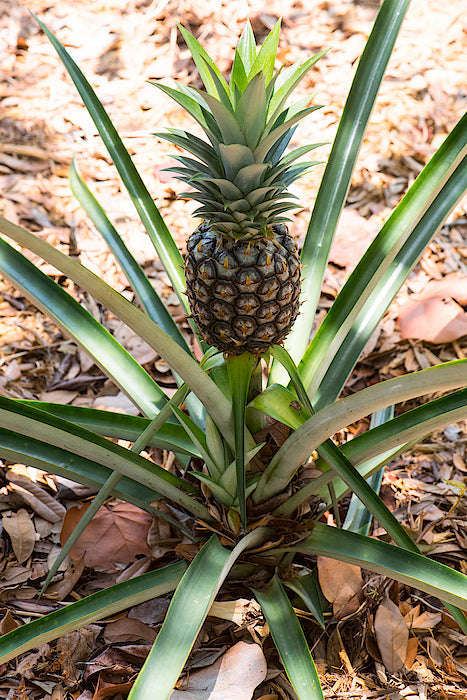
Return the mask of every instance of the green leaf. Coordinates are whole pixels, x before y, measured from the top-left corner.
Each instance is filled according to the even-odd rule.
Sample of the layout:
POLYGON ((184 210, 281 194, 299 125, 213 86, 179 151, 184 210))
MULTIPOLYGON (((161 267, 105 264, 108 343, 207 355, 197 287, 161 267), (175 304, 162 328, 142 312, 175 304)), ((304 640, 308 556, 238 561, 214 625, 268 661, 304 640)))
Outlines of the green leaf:
MULTIPOLYGON (((113 472, 92 500, 88 508, 84 511, 75 527, 64 544, 53 564, 50 568, 45 581, 41 589, 41 595, 44 593, 53 577, 72 548, 100 508, 115 489, 122 477, 118 472, 113 472)), ((130 451, 139 455, 169 417, 173 405, 179 405, 185 400, 189 390, 184 384, 175 394, 170 401, 149 424, 130 447, 130 451)), ((177 527, 179 523, 161 511, 162 519, 170 522, 171 525, 177 527)))
MULTIPOLYGON (((427 403, 369 430, 343 445, 341 449, 365 479, 370 477, 377 469, 407 450, 415 442, 419 441, 427 435, 465 417, 467 402, 467 390, 463 389, 427 403)), ((324 488, 332 479, 338 502, 348 493, 348 486, 338 478, 322 458, 315 462, 316 468, 322 471, 322 476, 318 477, 298 491, 275 511, 278 516, 289 517, 303 503, 316 494, 325 497, 324 488)))
POLYGON ((249 73, 248 78, 249 80, 259 72, 263 73, 266 85, 272 81, 279 41, 279 36, 281 24, 280 18, 276 23, 273 28, 264 41, 255 59, 249 73))
POLYGON ((240 126, 232 112, 228 109, 217 99, 206 93, 199 93, 208 106, 221 133, 223 143, 227 144, 237 143, 247 145, 242 131, 240 126))
POLYGON ((206 464, 210 477, 218 484, 221 474, 221 470, 219 465, 214 460, 208 449, 206 434, 190 417, 185 414, 176 406, 172 404, 171 408, 174 414, 185 429, 190 438, 200 453, 206 464))
POLYGON ((235 52, 236 55, 240 56, 247 75, 248 75, 256 59, 256 42, 249 19, 247 20, 237 45, 235 52))
POLYGON ((148 316, 154 321, 180 345, 187 352, 191 352, 178 327, 164 305, 139 264, 127 248, 121 237, 109 220, 105 212, 86 185, 79 173, 74 158, 70 167, 69 181, 71 189, 74 195, 101 234, 125 274, 148 316))
POLYGON ((316 578, 312 573, 307 573, 283 581, 283 584, 297 594, 306 605, 310 611, 315 617, 322 629, 325 629, 325 622, 322 605, 322 598, 316 578))
POLYGON ((257 145, 265 126, 266 97, 265 80, 262 73, 258 73, 249 83, 245 90, 236 107, 235 114, 236 119, 241 126, 241 130, 245 136, 246 143, 251 150, 255 149, 257 145), (255 109, 250 108, 255 104, 255 109))
POLYGON ((178 129, 168 129, 167 132, 155 132, 153 135, 179 146, 197 157, 203 162, 210 166, 213 172, 217 172, 218 164, 216 153, 211 145, 194 135, 178 129))
MULTIPOLYGON (((371 513, 358 498, 356 494, 352 494, 346 516, 342 526, 345 529, 364 535, 369 535, 371 523, 373 518, 371 513)), ((372 414, 370 424, 370 430, 391 420, 394 416, 394 406, 390 406, 372 414)), ((384 472, 384 468, 380 468, 367 479, 369 485, 376 493, 380 492, 381 485, 384 472)), ((334 490, 337 501, 339 496, 334 490)))
MULTIPOLYGON (((0 448, 3 459, 7 459, 14 463, 20 463, 35 467, 49 473, 58 475, 97 490, 101 487, 112 474, 112 469, 101 465, 92 460, 78 456, 67 450, 51 445, 47 442, 35 439, 14 430, 6 430, 0 426, 0 448)), ((157 490, 141 484, 131 478, 123 477, 115 489, 113 495, 152 513, 150 504, 161 497, 157 490)))
POLYGON ((228 359, 227 366, 232 400, 235 443, 235 462, 237 477, 237 496, 239 504, 241 521, 244 531, 246 531, 246 477, 245 436, 245 427, 246 405, 250 381, 254 366, 258 360, 254 355, 246 352, 228 359))
MULTIPOLYGON (((319 455, 323 456, 352 491, 365 505, 368 510, 377 518, 380 523, 398 544, 409 550, 418 551, 416 546, 389 509, 376 493, 359 473, 337 445, 331 439, 327 439, 317 448, 319 455)), ((291 357, 283 347, 275 345, 270 352, 288 371, 299 399, 310 413, 314 413, 313 407, 309 399, 300 377, 291 357)), ((263 485, 268 482, 261 480, 257 488, 255 501, 274 495, 263 485)))
POLYGON ((214 81, 211 71, 216 75, 218 80, 222 85, 225 92, 230 92, 229 87, 215 63, 200 44, 191 33, 178 23, 178 27, 188 47, 198 69, 201 78, 208 92, 215 97, 220 98, 217 84, 214 81))
POLYGON ((301 110, 292 117, 272 130, 267 137, 261 140, 254 152, 255 160, 260 162, 265 160, 268 155, 268 153, 275 145, 283 135, 287 136, 292 126, 293 126, 314 111, 322 107, 319 105, 315 105, 301 110))
POLYGON ((0 426, 10 431, 17 431, 18 435, 23 435, 41 441, 46 433, 48 445, 64 448, 73 454, 95 462, 118 472, 160 493, 202 519, 210 519, 207 509, 182 491, 179 487, 189 488, 188 484, 163 468, 100 436, 47 413, 0 396, 0 426))
MULTIPOLYGON (((311 535, 297 545, 279 550, 299 553, 306 555, 320 555, 330 557, 356 565, 399 581, 461 608, 465 608, 467 600, 467 577, 451 568, 417 553, 410 552, 382 541, 345 530, 341 530, 319 523, 315 523, 311 535)), ((272 550, 271 555, 277 551, 272 550)))
POLYGON ((225 177, 228 179, 233 179, 239 170, 247 165, 251 165, 254 161, 254 157, 251 149, 246 146, 239 144, 231 144, 227 145, 223 144, 219 144, 219 152, 224 168, 225 177))
POLYGON ((269 122, 275 120, 279 114, 289 96, 317 61, 327 53, 330 49, 326 49, 311 57, 302 64, 297 63, 284 70, 278 78, 275 85, 273 95, 269 104, 267 118, 269 122))
MULTIPOLYGON (((4 278, 8 280, 49 317, 91 357, 107 376, 111 378, 146 415, 152 417, 165 405, 167 398, 164 393, 145 371, 99 322, 62 288, 43 273, 29 260, 5 241, 0 238, 0 269, 4 278)), ((0 216, 0 229, 3 223, 0 216)))
POLYGON ((261 477, 261 481, 255 493, 256 498, 281 492, 287 485, 295 472, 322 443, 339 430, 382 408, 428 393, 439 391, 446 391, 467 385, 467 360, 458 360, 417 372, 388 380, 366 388, 319 410, 297 429, 283 444, 271 461, 261 477), (264 484, 271 482, 266 489, 264 484))
POLYGON ((297 396, 288 389, 279 384, 275 384, 267 389, 250 401, 248 406, 262 411, 276 420, 281 422, 295 430, 299 427, 310 417, 310 413, 297 401, 297 396))
POLYGON ((203 546, 190 565, 175 592, 164 622, 159 632, 154 645, 129 695, 128 700, 167 700, 178 678, 212 604, 224 580, 240 554, 247 548, 263 542, 268 532, 265 528, 258 528, 243 538, 231 552, 222 546, 215 535, 203 546))
POLYGON ((102 590, 74 603, 66 604, 63 608, 19 627, 0 637, 0 663, 5 663, 23 653, 62 636, 71 631, 111 616, 125 609, 166 594, 175 589, 187 566, 185 562, 178 562, 102 590))
MULTIPOLYGON (((127 440, 133 442, 146 428, 151 423, 150 419, 116 412, 80 406, 36 401, 21 401, 21 402, 72 422, 108 438, 127 440)), ((200 456, 198 452, 182 427, 174 423, 166 422, 148 442, 151 446, 196 457, 200 456)))
POLYGON ((33 15, 53 45, 75 85, 106 146, 139 215, 143 224, 151 239, 183 308, 188 309, 185 293, 185 283, 183 271, 183 259, 169 231, 130 156, 105 110, 83 73, 62 45, 44 23, 33 15))
POLYGON ((304 635, 302 629, 279 578, 275 575, 265 591, 254 591, 270 629, 271 635, 278 651, 288 677, 299 700, 324 700, 319 678, 304 635))
POLYGON ((347 99, 337 133, 318 193, 302 251, 302 262, 304 266, 302 277, 302 312, 286 342, 295 361, 300 360, 308 343, 332 241, 337 224, 347 193, 355 163, 376 96, 402 22, 410 0, 384 0, 360 61, 347 99))
MULTIPOLYGON (((314 401, 318 408, 336 396, 357 360, 367 341, 406 277, 415 264, 450 212, 461 198, 467 188, 467 157, 465 157, 417 225, 394 259, 390 268, 375 285, 359 312, 351 314, 350 322, 355 319, 347 335, 341 342, 316 392, 314 401)), ((313 392, 313 387, 317 385, 314 379, 308 392, 313 392)), ((467 140, 467 118, 465 122, 466 130, 465 137, 467 140)), ((321 367, 318 372, 321 376, 321 367)), ((317 373, 316 379, 320 380, 317 373)))
POLYGON ((182 349, 165 333, 141 311, 99 278, 77 262, 65 255, 45 241, 0 216, 0 231, 53 265, 93 296, 137 334, 143 340, 158 353, 192 390, 215 420, 227 440, 233 445, 233 433, 231 425, 232 408, 229 402, 222 392, 192 357, 182 349))

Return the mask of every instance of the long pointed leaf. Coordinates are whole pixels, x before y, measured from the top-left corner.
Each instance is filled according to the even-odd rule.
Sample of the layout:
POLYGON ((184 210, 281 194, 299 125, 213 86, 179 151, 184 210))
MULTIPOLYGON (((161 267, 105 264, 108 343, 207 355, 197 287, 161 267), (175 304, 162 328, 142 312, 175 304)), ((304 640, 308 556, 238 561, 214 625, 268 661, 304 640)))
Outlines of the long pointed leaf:
POLYGON ((375 386, 369 387, 336 402, 319 411, 304 423, 285 441, 263 473, 255 494, 257 499, 267 497, 280 492, 286 487, 295 472, 314 450, 328 438, 344 427, 381 408, 412 398, 437 391, 446 391, 467 385, 467 360, 457 360, 441 365, 400 377, 384 381, 375 386))
POLYGON ((237 477, 237 496, 239 503, 241 521, 245 532, 246 530, 246 500, 245 433, 246 404, 250 380, 254 365, 257 361, 256 357, 250 353, 244 353, 235 357, 230 358, 227 365, 232 398, 235 441, 235 461, 237 477))
MULTIPOLYGON (((467 158, 461 159, 467 152, 467 114, 457 125, 416 180, 404 198, 387 221, 347 281, 313 339, 300 364, 301 376, 311 396, 315 395, 320 382, 340 349, 349 347, 349 332, 359 317, 365 319, 365 333, 359 339, 358 348, 363 348, 367 337, 373 330, 401 285, 438 229, 467 188, 467 158)), ((337 366, 343 368, 343 359, 341 355, 330 373, 335 375, 337 366)), ((332 399, 329 384, 326 391, 326 401, 332 399)), ((352 366, 349 361, 345 361, 345 370, 349 372, 352 366)), ((321 404, 317 396, 314 400, 318 408, 321 404)), ((350 353, 355 356, 357 349, 350 353)), ((339 378, 344 373, 339 371, 339 378)))
POLYGON ((266 528, 258 528, 243 538, 231 552, 222 546, 214 536, 205 544, 190 565, 177 588, 166 616, 155 643, 130 693, 128 700, 167 700, 182 670, 187 658, 218 591, 237 558, 246 548, 254 546, 265 540, 266 528))
POLYGON ((35 17, 41 27, 53 45, 75 85, 105 144, 139 215, 151 239, 183 308, 188 309, 185 294, 185 283, 183 271, 183 259, 163 219, 122 141, 105 110, 85 76, 66 50, 45 24, 35 17))
POLYGON ((58 638, 71 631, 113 615, 125 609, 168 593, 175 589, 187 566, 185 562, 179 562, 110 587, 86 597, 63 608, 15 629, 0 637, 0 663, 5 663, 18 655, 47 642, 58 638))
POLYGON ((324 700, 324 697, 317 672, 301 627, 284 589, 278 577, 274 576, 267 589, 263 591, 254 591, 270 629, 273 640, 276 646, 287 674, 299 700, 324 700))
POLYGON ((105 212, 89 189, 79 173, 74 159, 70 167, 69 180, 71 189, 74 195, 103 237, 109 248, 122 268, 141 304, 148 315, 154 321, 182 347, 188 352, 190 351, 179 329, 155 290, 144 273, 141 267, 127 248, 121 237, 109 220, 105 212))
MULTIPOLYGON (((395 257, 389 270, 378 282, 358 313, 349 315, 354 320, 351 328, 341 342, 319 386, 314 380, 308 392, 314 394, 314 403, 319 408, 337 396, 369 338, 405 279, 423 253, 424 250, 441 226, 447 216, 461 198, 467 188, 467 157, 465 157, 415 228, 412 234, 395 257)), ((320 367, 315 378, 319 381, 318 373, 322 376, 320 367)), ((465 138, 467 142, 467 118, 465 124, 466 129, 465 138)))
POLYGON ((302 251, 303 274, 302 279, 302 312, 286 342, 287 346, 296 362, 301 358, 308 343, 318 301, 331 244, 348 189, 355 163, 376 96, 402 22, 410 0, 384 0, 358 66, 346 103, 336 136, 318 193, 302 251))
POLYGON ((223 393, 190 355, 180 348, 176 342, 165 333, 141 311, 99 278, 76 261, 63 254, 45 241, 0 216, 0 231, 53 265, 97 299, 159 353, 192 390, 215 420, 228 441, 233 445, 233 432, 231 426, 231 406, 223 393))
MULTIPOLYGON (((276 551, 287 551, 305 554, 329 556, 370 570, 414 587, 460 608, 465 608, 467 601, 467 577, 451 568, 416 553, 408 552, 388 543, 345 530, 341 530, 319 523, 315 523, 311 535, 297 545, 276 551)), ((271 553, 277 553, 273 549, 271 553)))
POLYGON ((91 357, 107 376, 111 378, 146 415, 152 417, 165 405, 167 398, 164 393, 143 369, 101 324, 62 288, 43 273, 29 260, 0 237, 0 272, 7 279, 48 316, 91 357))

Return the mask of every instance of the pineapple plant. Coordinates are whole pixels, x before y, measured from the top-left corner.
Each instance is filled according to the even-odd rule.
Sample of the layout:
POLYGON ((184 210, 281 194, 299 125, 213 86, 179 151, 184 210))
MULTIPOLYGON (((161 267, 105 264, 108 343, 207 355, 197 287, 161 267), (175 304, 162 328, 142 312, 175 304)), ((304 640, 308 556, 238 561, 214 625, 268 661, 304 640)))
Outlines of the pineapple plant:
POLYGON ((316 163, 295 161, 320 144, 311 144, 284 154, 299 122, 319 107, 311 104, 308 97, 291 106, 285 106, 288 97, 325 51, 287 69, 274 71, 279 37, 279 20, 258 51, 251 27, 248 21, 236 48, 229 83, 225 80, 214 62, 190 33, 180 27, 204 83, 205 91, 183 86, 174 89, 161 84, 155 84, 180 104, 200 125, 208 138, 207 142, 190 133, 174 129, 157 135, 183 148, 196 158, 175 155, 178 165, 169 169, 192 190, 181 195, 196 200, 201 206, 193 213, 203 220, 188 239, 185 266, 187 293, 192 316, 203 340, 232 356, 247 352, 262 354, 272 345, 283 342, 298 315, 300 290, 300 261, 297 246, 287 227, 285 213, 297 206, 289 186, 316 163))
POLYGON ((432 431, 466 417, 467 359, 455 360, 358 390, 343 400, 337 400, 358 357, 401 284, 467 188, 467 115, 461 119, 401 200, 345 284, 313 338, 309 341, 328 254, 368 120, 409 0, 384 0, 356 72, 317 197, 301 255, 303 304, 291 334, 280 347, 298 311, 298 259, 283 216, 295 205, 288 186, 312 164, 295 162, 317 144, 285 152, 297 123, 314 109, 306 100, 286 109, 284 102, 321 54, 285 70, 274 72, 279 27, 277 23, 259 50, 248 24, 236 50, 229 85, 196 39, 182 29, 207 91, 158 86, 187 109, 203 128, 208 140, 173 128, 164 136, 196 158, 179 156, 176 174, 189 184, 203 221, 188 242, 185 285, 182 256, 101 102, 66 49, 43 23, 39 22, 69 72, 111 156, 183 307, 191 311, 202 337, 225 354, 207 348, 200 364, 149 280, 72 163, 69 185, 124 270, 140 304, 134 304, 73 258, 18 225, 0 216, 0 273, 70 336, 135 404, 141 416, 125 415, 87 407, 0 397, 0 457, 84 483, 99 490, 44 580, 44 589, 84 528, 109 495, 128 501, 166 522, 185 542, 151 570, 70 603, 1 636, 0 664, 82 626, 150 599, 173 592, 172 600, 154 645, 129 694, 129 700, 168 700, 218 593, 228 596, 237 582, 256 596, 293 691, 300 700, 324 700, 310 650, 310 626, 303 630, 295 609, 308 609, 323 630, 326 624, 314 557, 322 555, 388 576, 443 601, 446 612, 467 635, 467 576, 422 554, 411 536, 377 494, 383 467, 432 431), (102 304, 167 361, 180 386, 172 397, 75 298, 5 239, 9 239, 51 264, 102 304), (261 447, 251 435, 259 413, 288 427, 290 434, 259 473, 251 467, 261 447), (346 426, 372 413, 371 429, 339 447, 331 438, 346 426), (449 393, 392 418, 392 407, 429 392, 449 393), (173 453, 178 459, 172 472, 143 455, 146 445, 173 453), (263 352, 274 361, 265 387, 259 357, 263 352), (373 516, 394 543, 369 535, 373 516), (316 501, 335 511, 337 526, 325 523, 316 501), (312 458, 317 474, 308 482, 300 469, 312 458), (337 516, 349 491, 353 494, 342 527, 337 516), (285 382, 276 380, 277 368, 286 372, 285 382), (223 317, 221 301, 234 310, 223 317), (131 441, 130 448, 113 440, 131 441))

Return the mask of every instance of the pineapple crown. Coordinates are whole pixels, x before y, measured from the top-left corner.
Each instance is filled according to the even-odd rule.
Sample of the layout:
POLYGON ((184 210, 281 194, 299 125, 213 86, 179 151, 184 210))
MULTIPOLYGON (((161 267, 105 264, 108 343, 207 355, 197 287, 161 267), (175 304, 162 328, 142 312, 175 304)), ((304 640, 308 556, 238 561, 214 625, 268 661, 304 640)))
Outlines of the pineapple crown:
POLYGON ((239 238, 263 235, 274 224, 287 221, 283 213, 298 206, 293 200, 298 199, 286 188, 317 162, 294 162, 320 144, 306 145, 283 155, 299 122, 320 106, 311 106, 309 97, 285 108, 288 97, 326 50, 319 53, 302 63, 296 63, 285 69, 274 70, 279 39, 280 19, 258 50, 251 25, 247 22, 237 45, 229 82, 225 80, 215 63, 196 39, 183 27, 179 27, 199 71, 205 91, 179 84, 174 88, 157 83, 153 84, 170 96, 196 120, 207 136, 209 143, 182 130, 172 129, 155 135, 183 148, 196 157, 173 156, 181 165, 166 169, 175 173, 177 178, 189 184, 194 189, 179 196, 197 200, 201 205, 194 214, 212 223, 223 233, 239 238))

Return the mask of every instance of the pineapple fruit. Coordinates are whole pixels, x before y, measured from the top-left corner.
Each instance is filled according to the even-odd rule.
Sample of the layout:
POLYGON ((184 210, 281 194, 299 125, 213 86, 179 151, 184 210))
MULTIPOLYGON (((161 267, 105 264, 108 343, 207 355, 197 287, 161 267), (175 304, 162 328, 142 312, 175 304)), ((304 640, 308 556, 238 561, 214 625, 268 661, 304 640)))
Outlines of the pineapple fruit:
POLYGON ((208 141, 176 128, 157 135, 184 149, 196 158, 174 155, 180 165, 168 169, 193 189, 180 196, 194 199, 201 205, 194 213, 203 220, 188 239, 185 266, 188 299, 192 315, 202 339, 226 353, 236 355, 246 351, 261 355, 272 345, 283 341, 292 326, 299 311, 300 279, 300 261, 296 243, 288 231, 284 214, 297 206, 287 187, 316 163, 295 161, 320 144, 311 144, 284 154, 299 121, 319 107, 310 105, 308 97, 292 106, 284 106, 290 94, 325 51, 312 57, 302 64, 295 64, 284 70, 274 71, 281 22, 277 23, 258 50, 251 27, 248 21, 236 48, 229 84, 224 78, 212 59, 188 31, 180 27, 205 86, 205 91, 178 84, 176 89, 157 83, 158 87, 178 102, 199 124, 207 136, 208 141))

